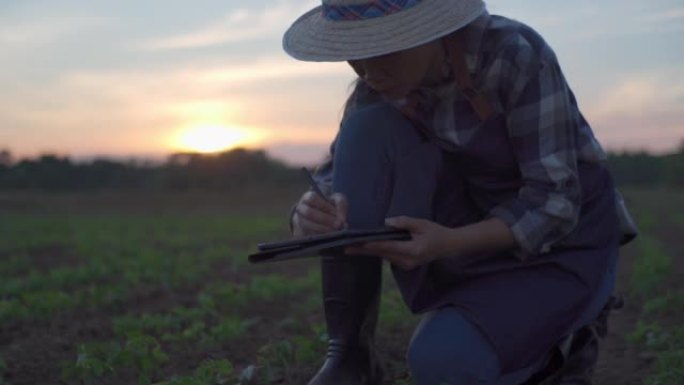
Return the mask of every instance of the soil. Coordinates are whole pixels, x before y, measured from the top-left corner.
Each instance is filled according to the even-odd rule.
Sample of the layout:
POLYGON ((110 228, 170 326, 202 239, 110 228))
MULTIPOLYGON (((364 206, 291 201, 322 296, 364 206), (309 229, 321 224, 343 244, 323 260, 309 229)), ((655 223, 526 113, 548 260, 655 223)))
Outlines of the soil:
MULTIPOLYGON (((0 325, 0 355, 7 365, 4 378, 11 385, 67 384, 61 380, 61 367, 64 361, 74 362, 79 345, 87 342, 108 341, 115 338, 112 328, 111 319, 126 314, 156 313, 180 306, 195 307, 197 295, 201 289, 201 284, 172 291, 160 289, 136 293, 131 296, 131 301, 124 306, 118 305, 95 309, 81 309, 61 314, 49 320, 0 325)), ((294 298, 281 298, 255 304, 237 314, 247 318, 257 315, 261 320, 251 328, 249 333, 233 343, 214 347, 208 350, 184 349, 194 344, 187 344, 183 347, 162 342, 162 348, 168 355, 169 361, 164 364, 159 374, 159 379, 168 378, 172 375, 190 374, 197 364, 207 358, 219 359, 228 357, 237 368, 243 368, 251 364, 260 347, 281 335, 279 322, 286 315, 294 298)), ((135 384, 137 380, 132 373, 124 371, 103 379, 97 384, 135 384)), ((214 274, 208 281, 239 282, 245 279, 225 270, 214 274)), ((301 266, 299 270, 280 272, 293 276, 301 276, 301 266)), ((302 379, 313 374, 313 368, 301 374, 302 379)), ((264 270, 275 272, 273 267, 264 270)), ((316 321, 321 322, 320 316, 316 321)))
MULTIPOLYGON (((654 354, 626 341, 625 337, 633 331, 641 314, 643 299, 630 294, 629 287, 631 268, 639 252, 635 244, 631 243, 622 248, 616 292, 623 297, 625 304, 624 308, 612 313, 609 322, 609 333, 606 339, 602 341, 599 360, 594 378, 596 385, 641 385, 651 372, 655 358, 654 354)), ((661 287, 681 290, 684 277, 684 244, 681 225, 674 222, 671 212, 684 212, 684 200, 681 192, 635 191, 626 198, 639 199, 638 207, 647 210, 659 220, 648 232, 663 244, 672 264, 665 282, 661 283, 661 287)), ((658 323, 664 326, 681 326, 684 321, 684 309, 670 309, 667 315, 657 318, 658 323)), ((635 207, 637 202, 633 202, 631 207, 635 207)))
MULTIPOLYGON (((136 314, 146 312, 156 312, 182 305, 192 306, 202 283, 176 291, 155 291, 138 293, 128 306, 93 309, 80 309, 60 314, 50 320, 0 325, 0 356, 6 363, 4 379, 11 385, 64 384, 60 379, 60 366, 63 361, 74 361, 78 344, 91 341, 102 341, 114 338, 110 318, 124 314, 136 314)), ((640 316, 643 301, 629 293, 629 280, 632 265, 639 251, 632 243, 622 249, 616 293, 623 297, 626 306, 610 314, 608 335, 601 343, 600 357, 595 374, 594 385, 640 385, 652 370, 654 357, 643 349, 628 342, 625 337, 633 331, 640 316)), ((244 312, 246 316, 258 315, 262 321, 236 344, 216 347, 207 351, 181 351, 165 345, 170 359, 163 367, 161 379, 171 374, 188 374, 196 364, 204 359, 230 357, 238 369, 251 364, 260 346, 283 336, 278 322, 287 316, 295 299, 281 300, 258 304, 244 312)), ((317 266, 311 261, 297 261, 290 264, 251 266, 238 274, 225 266, 214 269, 210 281, 239 282, 245 280, 250 274, 279 273, 296 276, 317 266)), ((411 333, 381 333, 379 349, 384 360, 390 362, 392 377, 385 383, 390 384, 408 375, 407 371, 395 363, 402 362, 411 333)), ((656 229, 656 237, 666 244, 672 257, 672 271, 667 282, 680 288, 684 272, 684 259, 676 257, 684 255, 684 243, 676 226, 664 223, 656 229)), ((29 258, 44 269, 78 262, 79 258, 62 244, 32 252, 29 258)), ((37 207, 30 203, 41 199, 32 196, 28 199, 13 201, 6 198, 0 202, 0 214, 7 210, 25 212, 37 207)), ((129 384, 137 382, 130 373, 124 373, 101 384, 129 384)), ((682 311, 669 314, 660 321, 665 324, 682 323, 682 311)), ((304 382, 319 368, 307 368, 294 376, 304 382)), ((233 211, 217 198, 210 202, 226 212, 233 211)), ((312 314, 312 321, 322 322, 322 313, 312 314)), ((286 204, 277 206, 276 212, 286 212, 286 204)), ((68 197, 62 199, 70 204, 81 200, 68 197)), ((110 197, 113 206, 124 205, 118 200, 110 197)), ((196 207, 192 209, 203 212, 209 209, 196 207)), ((51 204, 43 203, 39 207, 45 207, 51 204)), ((87 204, 96 206, 95 200, 87 204)), ((291 201, 291 193, 285 201, 291 201)))
POLYGON ((610 312, 608 334, 600 343, 599 359, 594 376, 595 385, 641 385, 649 373, 653 358, 643 353, 642 349, 628 342, 625 337, 633 331, 640 316, 642 303, 639 299, 629 296, 629 279, 631 271, 631 266, 638 253, 633 244, 623 247, 618 272, 616 294, 620 295, 624 302, 624 307, 610 312))

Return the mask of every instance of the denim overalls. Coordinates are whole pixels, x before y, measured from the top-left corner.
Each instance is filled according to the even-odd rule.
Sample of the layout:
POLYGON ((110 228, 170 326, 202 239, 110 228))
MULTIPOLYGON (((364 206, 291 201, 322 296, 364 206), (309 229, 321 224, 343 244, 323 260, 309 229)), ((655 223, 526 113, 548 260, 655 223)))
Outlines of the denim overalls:
MULTIPOLYGON (((618 236, 613 183, 608 171, 601 164, 579 164, 583 198, 579 221, 575 229, 557 248, 531 261, 522 262, 511 252, 493 253, 489 260, 463 269, 451 268, 448 257, 407 272, 392 266, 392 270, 406 303, 414 313, 427 313, 421 324, 416 330, 407 356, 414 379, 418 385, 471 383, 513 385, 523 381, 544 363, 549 352, 560 339, 596 317, 612 292, 618 245, 618 236)), ((468 181, 486 174, 487 170, 479 166, 476 154, 450 153, 439 147, 393 107, 385 103, 377 103, 355 111, 344 119, 333 147, 331 188, 346 195, 349 201, 348 222, 351 228, 370 228, 383 225, 385 217, 404 215, 432 220, 447 226, 458 226, 482 219, 487 214, 478 211, 472 194, 486 195, 487 191, 472 191, 468 181)), ((494 185, 506 177, 492 179, 492 189, 505 193, 505 186, 494 185)))

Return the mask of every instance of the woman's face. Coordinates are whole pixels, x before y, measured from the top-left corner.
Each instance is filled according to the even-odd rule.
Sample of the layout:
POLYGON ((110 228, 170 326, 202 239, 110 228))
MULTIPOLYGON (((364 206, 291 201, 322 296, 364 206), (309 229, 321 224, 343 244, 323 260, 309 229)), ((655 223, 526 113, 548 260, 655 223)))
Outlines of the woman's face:
POLYGON ((437 82, 444 77, 444 54, 442 46, 438 40, 423 45, 405 50, 366 59, 348 61, 349 63, 371 88, 389 98, 401 98, 417 87, 437 82))

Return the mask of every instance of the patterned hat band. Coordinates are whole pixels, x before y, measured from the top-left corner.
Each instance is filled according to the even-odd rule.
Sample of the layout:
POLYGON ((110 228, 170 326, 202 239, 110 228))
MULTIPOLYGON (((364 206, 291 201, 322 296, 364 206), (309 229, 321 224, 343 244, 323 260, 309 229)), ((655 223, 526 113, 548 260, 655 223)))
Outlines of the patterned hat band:
POLYGON ((349 5, 337 5, 323 4, 322 11, 324 18, 333 21, 342 21, 365 20, 385 16, 403 11, 418 4, 423 0, 372 0, 366 3, 349 5))

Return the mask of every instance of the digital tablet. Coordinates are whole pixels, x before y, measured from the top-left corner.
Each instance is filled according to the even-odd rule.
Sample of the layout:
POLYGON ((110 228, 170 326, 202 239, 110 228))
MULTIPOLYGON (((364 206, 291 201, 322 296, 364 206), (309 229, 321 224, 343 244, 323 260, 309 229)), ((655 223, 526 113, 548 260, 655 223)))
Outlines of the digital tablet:
POLYGON ((411 240, 410 231, 388 227, 373 229, 348 229, 317 235, 309 236, 274 242, 262 243, 258 244, 259 251, 248 256, 249 262, 256 263, 271 262, 290 259, 318 256, 322 252, 345 247, 350 245, 374 241, 385 240, 411 240))

